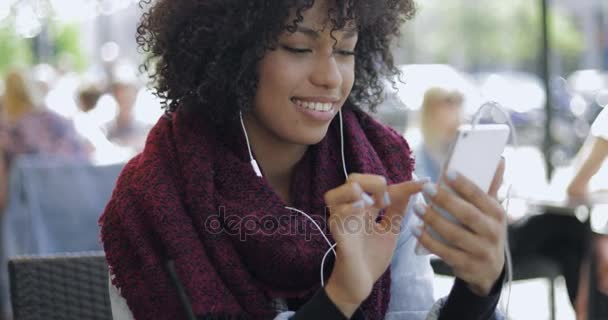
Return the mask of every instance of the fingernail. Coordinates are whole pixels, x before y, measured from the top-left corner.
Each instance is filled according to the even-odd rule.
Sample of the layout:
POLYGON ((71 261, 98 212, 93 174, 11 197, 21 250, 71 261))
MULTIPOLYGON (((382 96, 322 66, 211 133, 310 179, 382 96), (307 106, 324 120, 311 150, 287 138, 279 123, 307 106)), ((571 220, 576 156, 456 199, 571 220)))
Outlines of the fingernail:
POLYGON ((363 200, 360 200, 352 204, 353 208, 361 209, 365 207, 365 204, 363 200))
POLYGON ((425 206, 420 203, 416 203, 413 208, 415 212, 418 216, 422 216, 424 215, 426 210, 425 206))
POLYGON ((452 169, 451 169, 446 172, 446 176, 449 181, 455 181, 458 176, 458 173, 452 169))
POLYGON ((434 184, 430 183, 425 183, 423 187, 423 193, 428 196, 433 197, 437 195, 437 189, 434 184))
POLYGON ((370 197, 370 196, 365 193, 362 193, 362 198, 368 206, 371 206, 375 204, 375 203, 374 199, 370 197))
POLYGON ((414 226, 410 228, 410 230, 414 236, 418 238, 419 237, 422 235, 422 231, 416 226, 414 226))
POLYGON ((384 204, 385 206, 389 206, 391 203, 390 196, 388 192, 389 191, 385 191, 384 196, 384 204))

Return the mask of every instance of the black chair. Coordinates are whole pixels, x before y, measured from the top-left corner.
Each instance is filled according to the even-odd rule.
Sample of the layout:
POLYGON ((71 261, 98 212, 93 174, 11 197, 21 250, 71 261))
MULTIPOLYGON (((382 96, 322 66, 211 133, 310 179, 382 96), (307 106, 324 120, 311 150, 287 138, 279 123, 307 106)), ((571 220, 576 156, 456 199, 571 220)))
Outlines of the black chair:
POLYGON ((108 288, 108 269, 103 252, 86 252, 84 253, 71 253, 52 256, 23 256, 10 259, 8 264, 9 268, 11 301, 15 320, 64 319, 73 319, 112 320, 108 288))
MULTIPOLYGON (((561 275, 561 270, 558 264, 546 258, 539 256, 530 256, 532 257, 520 259, 518 263, 513 266, 513 281, 534 279, 539 278, 545 278, 549 283, 549 293, 550 315, 550 319, 554 320, 556 311, 555 298, 555 279, 561 275)), ((430 261, 435 273, 447 276, 453 276, 452 270, 448 265, 438 258, 431 259, 430 261)))

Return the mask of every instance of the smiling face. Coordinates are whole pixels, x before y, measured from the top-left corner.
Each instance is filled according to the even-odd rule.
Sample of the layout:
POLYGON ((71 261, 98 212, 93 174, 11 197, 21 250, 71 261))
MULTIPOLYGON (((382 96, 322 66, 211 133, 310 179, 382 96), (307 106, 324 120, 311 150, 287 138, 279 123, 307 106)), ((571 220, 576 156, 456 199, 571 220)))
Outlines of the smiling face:
MULTIPOLYGON (((312 8, 303 12, 303 21, 299 24, 296 33, 285 32, 279 36, 277 48, 267 52, 258 65, 258 86, 254 101, 254 109, 249 119, 255 127, 266 130, 271 136, 286 143, 306 145, 316 144, 324 138, 330 123, 346 100, 352 89, 354 80, 355 60, 354 52, 357 41, 357 31, 352 25, 342 30, 336 30, 332 33, 332 24, 328 21, 329 1, 317 0, 312 8)), ((294 15, 288 19, 293 20, 294 15)))

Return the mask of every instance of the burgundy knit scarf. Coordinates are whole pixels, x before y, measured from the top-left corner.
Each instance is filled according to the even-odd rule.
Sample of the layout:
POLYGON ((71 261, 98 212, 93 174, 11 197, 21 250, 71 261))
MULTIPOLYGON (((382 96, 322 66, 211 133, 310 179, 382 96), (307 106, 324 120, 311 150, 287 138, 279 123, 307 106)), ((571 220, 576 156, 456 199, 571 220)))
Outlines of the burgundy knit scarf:
MULTIPOLYGON (((220 131, 203 124, 197 118, 179 112, 162 117, 149 135, 145 150, 128 163, 120 176, 110 201, 100 219, 101 237, 115 286, 126 300, 136 319, 183 319, 180 301, 165 267, 167 260, 172 260, 196 315, 244 316, 251 319, 271 319, 276 315, 272 303, 275 298, 294 299, 308 299, 320 288, 320 262, 329 245, 304 216, 289 210, 265 179, 257 177, 251 167, 244 136, 238 124, 220 131)), ((410 180, 413 166, 408 145, 398 133, 380 124, 363 112, 345 110, 343 114, 346 163, 348 172, 368 173, 385 176, 390 184, 410 180)), ((298 165, 292 181, 291 193, 294 207, 307 213, 324 227, 327 216, 323 198, 325 192, 345 182, 340 153, 339 120, 337 116, 324 139, 318 144, 310 147, 298 165)), ((377 282, 370 296, 361 306, 367 319, 384 319, 390 296, 390 275, 388 270, 377 282)), ((327 265, 325 275, 327 279, 331 272, 331 265, 327 265)))

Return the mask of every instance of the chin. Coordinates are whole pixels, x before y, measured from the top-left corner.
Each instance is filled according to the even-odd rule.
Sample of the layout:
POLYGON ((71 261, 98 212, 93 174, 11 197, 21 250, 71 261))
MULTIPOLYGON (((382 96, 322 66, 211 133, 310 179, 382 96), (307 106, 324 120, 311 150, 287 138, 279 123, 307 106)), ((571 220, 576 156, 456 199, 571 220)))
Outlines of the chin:
POLYGON ((314 145, 320 143, 324 139, 327 134, 328 130, 328 126, 325 126, 321 128, 302 128, 302 130, 298 130, 298 134, 294 135, 290 137, 293 143, 304 145, 314 145))

